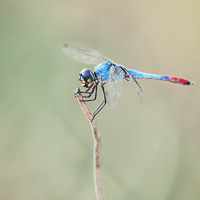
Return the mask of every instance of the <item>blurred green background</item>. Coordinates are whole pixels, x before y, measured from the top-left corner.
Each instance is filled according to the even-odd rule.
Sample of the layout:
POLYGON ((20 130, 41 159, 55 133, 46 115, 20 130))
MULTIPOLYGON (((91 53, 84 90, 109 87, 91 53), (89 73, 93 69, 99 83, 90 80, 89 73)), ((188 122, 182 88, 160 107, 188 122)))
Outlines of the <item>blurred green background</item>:
MULTIPOLYGON (((128 81, 124 85, 124 91, 115 110, 107 106, 97 117, 99 131, 102 135, 102 151, 101 160, 102 182, 105 199, 116 200, 124 199, 129 200, 199 200, 200 192, 200 130, 199 126, 200 112, 199 104, 200 100, 199 78, 200 68, 200 1, 196 0, 143 1, 135 0, 114 1, 70 0, 47 1, 1 0, 0 5, 0 200, 70 200, 95 199, 93 180, 93 141, 89 124, 73 95, 73 91, 79 84, 77 80, 78 74, 81 69, 88 66, 72 60, 63 53, 61 47, 64 42, 87 50, 94 48, 126 67, 142 71, 184 77, 197 82, 194 86, 184 86, 161 81, 145 80, 139 81, 145 93, 145 107, 141 106, 133 86, 128 81)), ((93 111, 102 98, 100 93, 98 101, 88 104, 93 111)))

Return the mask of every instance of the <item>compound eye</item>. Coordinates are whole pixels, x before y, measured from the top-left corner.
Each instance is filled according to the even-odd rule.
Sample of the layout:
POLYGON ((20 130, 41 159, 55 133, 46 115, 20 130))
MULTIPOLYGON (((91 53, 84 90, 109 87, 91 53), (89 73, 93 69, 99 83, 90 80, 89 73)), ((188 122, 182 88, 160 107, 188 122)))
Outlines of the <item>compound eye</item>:
POLYGON ((81 73, 79 73, 78 81, 79 80, 80 81, 84 81, 83 77, 81 73))
POLYGON ((89 74, 86 78, 87 82, 90 83, 93 81, 93 77, 90 75, 89 74))
POLYGON ((94 76, 91 70, 90 69, 86 69, 84 72, 84 77, 87 82, 88 83, 92 83, 90 82, 94 81, 94 76))
POLYGON ((83 87, 91 87, 93 84, 95 77, 94 79, 94 75, 93 72, 89 69, 84 69, 79 73, 79 77, 78 79, 80 83, 81 83, 83 87))
POLYGON ((90 82, 94 81, 94 77, 93 72, 89 69, 83 69, 81 72, 83 79, 88 83, 92 83, 90 82))

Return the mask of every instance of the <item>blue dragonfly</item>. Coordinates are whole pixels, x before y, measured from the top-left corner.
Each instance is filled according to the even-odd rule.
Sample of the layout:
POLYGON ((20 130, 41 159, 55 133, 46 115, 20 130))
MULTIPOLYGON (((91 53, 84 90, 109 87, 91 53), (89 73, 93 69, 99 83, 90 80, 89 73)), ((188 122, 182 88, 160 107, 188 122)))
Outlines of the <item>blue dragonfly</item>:
POLYGON ((97 97, 97 86, 100 85, 103 93, 104 98, 102 102, 93 113, 93 119, 102 109, 107 103, 113 107, 117 104, 117 100, 118 100, 122 92, 123 87, 122 86, 122 81, 124 80, 131 81, 137 92, 139 99, 142 105, 144 102, 144 97, 142 89, 136 79, 150 79, 163 80, 175 83, 179 83, 183 85, 192 85, 195 83, 186 79, 172 76, 166 76, 147 73, 142 72, 132 69, 128 69, 122 65, 120 65, 95 50, 88 52, 69 45, 64 43, 63 49, 66 54, 76 60, 83 63, 96 65, 94 72, 90 69, 86 68, 81 71, 79 75, 78 79, 82 86, 86 88, 86 91, 80 91, 79 87, 77 92, 84 94, 83 95, 83 102, 95 101, 97 97), (90 97, 94 94, 93 98, 90 97))

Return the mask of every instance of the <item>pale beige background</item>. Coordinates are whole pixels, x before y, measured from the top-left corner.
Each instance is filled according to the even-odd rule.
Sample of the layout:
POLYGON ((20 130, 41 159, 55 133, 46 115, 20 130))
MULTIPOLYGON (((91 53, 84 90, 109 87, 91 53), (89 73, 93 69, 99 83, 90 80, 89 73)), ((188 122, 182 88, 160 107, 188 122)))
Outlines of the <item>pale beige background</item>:
MULTIPOLYGON (((200 130, 199 126, 200 114, 200 91, 199 87, 200 59, 200 1, 196 0, 170 1, 159 0, 143 1, 136 0, 110 1, 105 0, 97 1, 90 0, 66 1, 62 0, 52 1, 1 0, 0 5, 0 200, 86 200, 95 199, 93 183, 92 163, 93 143, 89 125, 73 95, 73 90, 79 85, 77 78, 79 71, 87 65, 75 62, 62 53, 61 46, 65 42, 87 50, 93 48, 127 67, 147 72, 181 76, 196 81, 196 85, 190 87, 158 81, 144 80, 139 81, 145 93, 145 106, 141 107, 133 86, 129 82, 125 83, 123 94, 115 110, 107 106, 97 117, 99 130, 102 134, 102 155, 101 160, 103 189, 106 199, 113 200, 198 200, 200 195, 200 130)), ((99 99, 89 106, 93 110, 101 100, 101 93, 99 99)))

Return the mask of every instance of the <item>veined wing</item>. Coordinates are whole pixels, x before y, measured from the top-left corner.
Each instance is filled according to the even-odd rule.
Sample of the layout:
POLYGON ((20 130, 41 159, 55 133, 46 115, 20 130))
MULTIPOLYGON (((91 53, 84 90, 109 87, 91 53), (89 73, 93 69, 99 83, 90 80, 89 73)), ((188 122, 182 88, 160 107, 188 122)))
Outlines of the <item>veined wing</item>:
POLYGON ((121 95, 121 94, 123 90, 123 83, 122 81, 125 76, 125 72, 118 66, 113 66, 113 64, 110 68, 110 72, 109 79, 107 83, 106 85, 105 83, 106 100, 108 104, 112 107, 116 106, 118 100, 121 95))
POLYGON ((95 56, 103 58, 107 61, 115 62, 113 60, 105 56, 98 51, 94 49, 92 49, 90 53, 95 56))
POLYGON ((118 100, 122 93, 123 89, 123 83, 124 82, 120 81, 116 83, 110 83, 105 85, 106 100, 109 106, 110 105, 111 107, 115 107, 117 104, 118 100))
POLYGON ((144 95, 141 87, 134 77, 132 77, 131 73, 126 69, 127 74, 128 74, 131 81, 136 90, 137 93, 140 101, 143 106, 144 103, 144 95))
POLYGON ((68 44, 64 44, 63 46, 63 50, 67 55, 76 60, 83 63, 88 64, 100 64, 100 63, 108 61, 109 60, 98 52, 94 50, 90 51, 92 52, 87 52, 83 50, 77 48, 69 45, 68 44))

